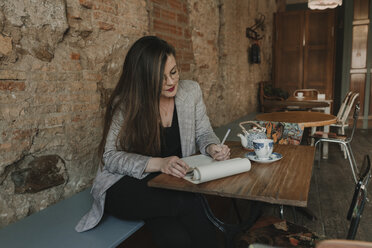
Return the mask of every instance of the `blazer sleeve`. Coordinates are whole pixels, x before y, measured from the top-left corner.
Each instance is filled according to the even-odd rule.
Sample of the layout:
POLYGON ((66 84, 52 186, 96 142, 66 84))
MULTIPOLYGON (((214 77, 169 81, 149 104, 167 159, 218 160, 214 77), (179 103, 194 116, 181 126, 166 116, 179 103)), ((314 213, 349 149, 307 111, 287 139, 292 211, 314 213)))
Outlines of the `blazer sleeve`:
POLYGON ((147 176, 150 173, 144 172, 144 171, 151 157, 133 153, 122 151, 117 149, 117 138, 119 134, 124 119, 121 111, 117 111, 113 118, 107 137, 103 157, 104 169, 114 174, 118 174, 127 175, 136 178, 141 179, 147 176))
POLYGON ((212 128, 210 123, 209 118, 207 115, 206 107, 203 100, 202 92, 200 88, 199 84, 195 83, 196 87, 195 94, 196 98, 195 99, 196 104, 195 107, 195 132, 196 142, 198 146, 201 153, 206 155, 206 147, 211 144, 216 144, 221 143, 219 139, 215 134, 212 128))

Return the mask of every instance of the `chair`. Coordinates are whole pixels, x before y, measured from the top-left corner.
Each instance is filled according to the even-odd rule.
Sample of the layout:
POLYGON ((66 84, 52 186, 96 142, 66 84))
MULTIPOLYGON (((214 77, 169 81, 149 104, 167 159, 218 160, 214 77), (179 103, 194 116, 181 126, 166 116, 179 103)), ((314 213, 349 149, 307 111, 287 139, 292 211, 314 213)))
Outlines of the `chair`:
POLYGON ((369 155, 365 155, 360 174, 358 181, 356 185, 351 204, 347 215, 347 219, 351 221, 347 237, 347 239, 355 239, 355 237, 364 208, 367 197, 367 189, 371 176, 371 166, 370 159, 369 155))
POLYGON ((337 116, 337 122, 341 121, 342 117, 344 113, 344 111, 348 103, 349 99, 352 94, 354 94, 354 92, 353 91, 349 91, 345 97, 339 109, 337 116))
POLYGON ((315 89, 298 89, 294 91, 293 96, 298 96, 298 93, 301 92, 302 92, 304 97, 317 97, 319 93, 319 91, 315 89))
MULTIPOLYGON (((298 89, 294 91, 293 96, 296 97, 298 96, 298 93, 303 93, 303 95, 304 97, 317 98, 319 91, 315 89, 298 89)), ((287 110, 298 111, 312 111, 317 110, 324 111, 324 107, 317 108, 315 107, 308 108, 304 107, 294 106, 288 106, 287 110)))
POLYGON ((266 81, 262 81, 260 82, 259 83, 259 91, 260 107, 260 111, 263 112, 269 112, 278 111, 282 108, 275 106, 278 101, 284 101, 287 96, 287 93, 273 87, 271 82, 266 81))
POLYGON ((329 125, 332 126, 337 127, 342 131, 338 133, 345 136, 345 127, 348 127, 348 117, 351 110, 353 106, 356 99, 358 98, 359 94, 360 93, 349 92, 346 96, 343 102, 337 115, 337 122, 334 124, 329 125))
MULTIPOLYGON (((335 137, 338 135, 345 135, 345 127, 348 127, 349 125, 348 121, 348 117, 356 99, 358 98, 359 94, 360 93, 355 93, 351 91, 347 93, 347 94, 341 105, 337 115, 337 122, 334 124, 329 125, 331 126, 340 128, 339 129, 336 135, 336 133, 326 133, 322 131, 318 131, 314 132, 313 137, 313 138, 330 137, 335 137)), ((347 158, 347 154, 346 151, 342 145, 340 145, 341 149, 344 153, 345 160, 347 158)))
POLYGON ((349 158, 350 167, 352 171, 355 183, 357 183, 356 173, 358 173, 358 169, 356 165, 354 156, 351 148, 351 144, 357 124, 358 117, 360 109, 359 104, 358 102, 355 106, 355 108, 353 116, 353 125, 351 135, 347 137, 343 135, 337 135, 330 137, 324 137, 320 138, 316 141, 315 146, 316 148, 319 144, 319 150, 318 155, 319 153, 318 163, 320 166, 321 154, 321 143, 326 142, 333 143, 337 143, 343 146, 346 152, 347 156, 348 160, 349 158))
POLYGON ((334 239, 330 240, 326 240, 319 242, 316 246, 316 248, 372 248, 372 242, 359 241, 343 240, 337 240, 334 239))

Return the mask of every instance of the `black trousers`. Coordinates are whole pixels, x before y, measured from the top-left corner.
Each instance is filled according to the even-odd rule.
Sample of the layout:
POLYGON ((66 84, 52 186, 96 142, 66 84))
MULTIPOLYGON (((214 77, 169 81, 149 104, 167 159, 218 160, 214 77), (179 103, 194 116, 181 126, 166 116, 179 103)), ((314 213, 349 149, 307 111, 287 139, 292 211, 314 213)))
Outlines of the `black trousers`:
POLYGON ((108 190, 106 194, 105 207, 105 212, 114 216, 127 220, 144 220, 147 226, 151 232, 154 240, 160 248, 172 248, 177 247, 194 248, 201 247, 206 248, 213 247, 217 247, 216 230, 212 223, 208 219, 205 214, 200 199, 196 194, 192 193, 162 189, 148 187, 147 182, 160 173, 154 173, 141 180, 126 176, 121 179, 108 190))

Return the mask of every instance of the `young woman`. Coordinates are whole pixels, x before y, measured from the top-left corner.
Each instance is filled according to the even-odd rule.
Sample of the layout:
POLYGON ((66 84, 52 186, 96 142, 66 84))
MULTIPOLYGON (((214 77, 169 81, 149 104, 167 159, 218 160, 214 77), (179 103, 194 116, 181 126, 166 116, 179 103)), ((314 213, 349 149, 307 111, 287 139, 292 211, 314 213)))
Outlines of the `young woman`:
POLYGON ((99 148, 99 155, 102 160, 102 167, 95 180, 92 189, 94 201, 91 211, 84 216, 75 229, 80 232, 91 229, 98 224, 104 212, 128 220, 144 220, 159 247, 216 247, 215 230, 205 215, 200 200, 193 193, 151 188, 146 183, 160 173, 166 173, 180 178, 185 176, 189 166, 179 158, 194 154, 197 146, 201 153, 212 156, 215 160, 224 160, 230 157, 230 150, 226 145, 220 146, 220 142, 212 130, 199 86, 196 82, 179 80, 179 72, 176 62, 174 48, 166 42, 154 36, 146 36, 135 42, 126 56, 121 77, 109 101, 106 112, 103 136, 99 148))

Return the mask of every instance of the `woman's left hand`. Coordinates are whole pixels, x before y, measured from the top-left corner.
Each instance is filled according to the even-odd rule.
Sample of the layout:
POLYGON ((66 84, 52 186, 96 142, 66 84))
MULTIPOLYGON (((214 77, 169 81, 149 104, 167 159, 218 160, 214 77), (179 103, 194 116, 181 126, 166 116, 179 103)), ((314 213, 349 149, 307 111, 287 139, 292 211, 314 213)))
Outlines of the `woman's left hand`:
POLYGON ((230 149, 227 145, 223 145, 211 144, 206 148, 206 152, 214 159, 220 161, 225 160, 230 158, 230 149))

